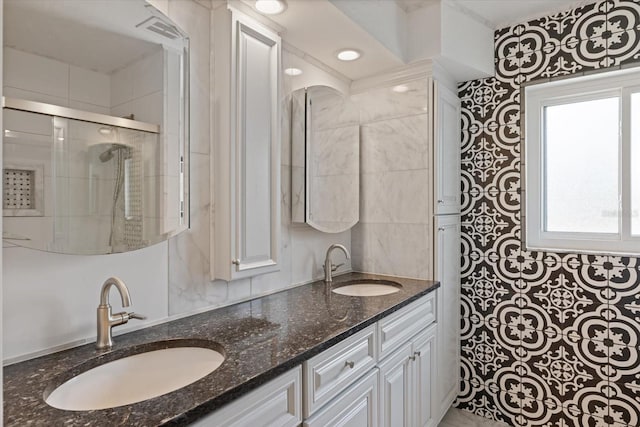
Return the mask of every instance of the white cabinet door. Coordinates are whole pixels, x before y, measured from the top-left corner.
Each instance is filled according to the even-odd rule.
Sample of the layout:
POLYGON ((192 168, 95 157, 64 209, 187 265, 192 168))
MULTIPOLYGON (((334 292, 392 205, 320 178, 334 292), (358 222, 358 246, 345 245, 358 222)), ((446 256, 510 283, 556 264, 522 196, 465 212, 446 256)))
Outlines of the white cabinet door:
POLYGON ((257 275, 277 270, 280 226, 280 143, 279 90, 280 37, 274 32, 232 8, 219 7, 214 13, 215 25, 214 98, 214 178, 212 183, 215 219, 212 240, 213 271, 212 278, 230 280, 257 275))
POLYGON ((299 425, 302 420, 301 395, 301 366, 298 367, 280 376, 233 402, 192 424, 196 427, 213 427, 217 426, 234 427, 256 427, 260 426, 281 427, 294 427, 299 425))
POLYGON ((420 333, 412 340, 413 356, 413 363, 412 363, 414 387, 413 388, 413 421, 411 425, 419 427, 435 427, 439 421, 435 419, 434 407, 435 401, 434 394, 435 388, 435 378, 437 373, 436 356, 436 336, 437 326, 435 325, 420 333))
POLYGON ((376 427, 379 425, 378 420, 378 369, 374 368, 342 394, 324 407, 313 416, 304 422, 304 427, 327 427, 334 426, 357 427, 376 427))
MULTIPOLYGON (((386 427, 406 426, 435 427, 440 420, 436 419, 438 399, 436 391, 437 365, 437 337, 438 325, 431 322, 431 316, 448 308, 435 305, 438 309, 429 310, 428 321, 424 322, 410 316, 414 312, 413 305, 422 306, 425 302, 434 301, 437 297, 437 291, 427 295, 403 309, 379 321, 378 326, 387 326, 387 332, 391 331, 388 326, 397 323, 403 324, 405 329, 410 329, 405 319, 422 326, 408 335, 402 335, 405 340, 394 347, 394 351, 383 359, 378 365, 380 372, 380 424, 386 427), (400 316, 393 316, 398 312, 400 316)), ((452 362, 457 368, 457 361, 452 362)))
POLYGON ((386 427, 407 426, 411 425, 412 395, 412 372, 411 368, 413 352, 411 343, 407 342, 392 355, 379 365, 380 373, 380 425, 386 427))
POLYGON ((460 150, 461 143, 460 100, 456 95, 437 82, 434 82, 433 98, 434 128, 434 211, 436 215, 459 213, 461 208, 460 167, 461 163, 460 150))
POLYGON ((460 298, 460 258, 461 254, 460 229, 460 218, 457 214, 448 216, 440 216, 435 218, 435 272, 434 279, 440 281, 441 285, 437 290, 437 306, 438 350, 437 358, 438 362, 436 385, 437 406, 435 407, 437 418, 440 419, 446 412, 457 396, 459 385, 460 343, 460 322, 459 318, 460 298))

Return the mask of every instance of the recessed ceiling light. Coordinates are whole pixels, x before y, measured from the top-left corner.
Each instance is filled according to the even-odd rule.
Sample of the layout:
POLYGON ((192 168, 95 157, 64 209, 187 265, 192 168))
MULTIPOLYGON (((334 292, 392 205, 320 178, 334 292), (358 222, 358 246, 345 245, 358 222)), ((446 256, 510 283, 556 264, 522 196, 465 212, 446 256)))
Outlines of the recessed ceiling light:
POLYGON ((357 50, 353 49, 344 49, 340 51, 339 51, 337 55, 338 59, 344 61, 352 61, 357 59, 361 57, 361 53, 357 50))
POLYGON ((405 85, 397 85, 392 88, 392 91, 398 93, 405 93, 409 91, 409 87, 405 85))
POLYGON ((284 71, 284 73, 290 76, 298 76, 302 74, 303 72, 301 69, 297 68, 286 68, 284 71))
POLYGON ((260 12, 264 14, 273 15, 279 14, 285 11, 287 7, 286 1, 282 0, 256 0, 255 4, 255 8, 260 12))

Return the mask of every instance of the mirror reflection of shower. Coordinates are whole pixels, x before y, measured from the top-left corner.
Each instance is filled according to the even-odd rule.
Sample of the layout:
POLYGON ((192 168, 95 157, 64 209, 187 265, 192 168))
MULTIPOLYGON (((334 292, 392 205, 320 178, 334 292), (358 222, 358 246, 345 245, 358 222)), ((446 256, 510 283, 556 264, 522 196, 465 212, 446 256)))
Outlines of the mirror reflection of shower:
POLYGON ((178 180, 180 176, 168 176, 164 167, 166 157, 161 145, 160 127, 154 124, 29 101, 5 98, 4 121, 7 130, 3 142, 4 165, 12 168, 16 188, 33 188, 32 192, 21 198, 32 205, 5 213, 3 220, 14 235, 27 237, 45 234, 46 250, 67 253, 96 254, 122 252, 140 249, 156 241, 167 221, 165 206, 171 203, 178 209, 179 201, 167 200, 164 189, 172 185, 170 179, 178 180))
POLYGON ((4 84, 12 89, 4 92, 2 137, 3 183, 3 219, 2 236, 4 244, 66 254, 107 254, 139 249, 164 241, 188 227, 188 184, 189 40, 185 32, 146 0, 94 0, 88 1, 4 0, 4 84))
POLYGON ((114 157, 114 152, 116 152, 129 149, 130 148, 126 146, 118 143, 113 143, 111 147, 99 155, 99 158, 102 163, 106 162, 110 160, 114 157))
POLYGON ((116 251, 137 249, 145 246, 144 229, 150 225, 144 221, 144 211, 143 189, 146 174, 151 172, 144 169, 145 159, 151 152, 148 147, 145 151, 145 141, 149 143, 142 132, 124 128, 103 126, 98 129, 100 143, 95 145, 94 152, 97 156, 96 168, 105 172, 112 171, 111 191, 110 202, 110 219, 108 245, 116 251))
MULTIPOLYGON (((129 174, 125 175, 126 167, 132 156, 132 152, 131 147, 118 142, 113 142, 110 147, 98 155, 99 160, 103 163, 108 162, 115 158, 114 178, 115 178, 111 210, 111 224, 109 236, 109 246, 114 247, 117 243, 115 240, 115 233, 118 226, 118 216, 121 197, 124 183, 130 184, 129 174)), ((113 127, 102 127, 97 130, 101 135, 113 137, 113 141, 119 141, 119 132, 117 128, 113 127)), ((130 198, 128 194, 124 195, 124 217, 131 220, 128 210, 130 198)))
POLYGON ((139 249, 149 245, 149 237, 158 233, 158 224, 161 220, 159 198, 155 196, 160 188, 162 175, 158 176, 160 154, 158 140, 158 133, 104 123, 96 123, 53 116, 55 154, 52 165, 52 175, 55 181, 54 245, 59 248, 88 253, 87 248, 95 248, 98 253, 122 252, 139 249))

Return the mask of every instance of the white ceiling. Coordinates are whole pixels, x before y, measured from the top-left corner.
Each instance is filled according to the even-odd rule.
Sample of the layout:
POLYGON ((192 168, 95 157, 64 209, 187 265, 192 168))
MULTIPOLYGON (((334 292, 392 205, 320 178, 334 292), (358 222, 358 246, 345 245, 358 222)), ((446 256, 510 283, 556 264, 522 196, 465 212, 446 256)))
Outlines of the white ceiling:
MULTIPOLYGON (((596 0, 447 0, 451 3, 467 11, 472 15, 482 21, 493 29, 498 29, 503 27, 559 12, 572 9, 588 3, 592 3, 596 0)), ((408 12, 424 7, 439 0, 396 0, 399 6, 408 12)))
MULTIPOLYGON (((306 53, 352 80, 356 80, 370 75, 374 73, 396 68, 404 65, 403 61, 387 49, 373 36, 352 21, 329 1, 301 0, 289 0, 286 12, 268 17, 286 29, 284 38, 297 48, 306 53), (336 54, 342 48, 356 48, 362 52, 362 56, 358 61, 346 62, 337 59, 336 54)), ((247 0, 242 0, 251 7, 252 2, 247 0)))
MULTIPOLYGON (((145 16, 130 13, 133 5, 145 5, 144 0, 68 0, 57 2, 49 0, 5 0, 5 45, 57 59, 80 66, 108 73, 126 65, 134 59, 151 51, 167 41, 154 40, 153 33, 146 31, 138 31, 135 27, 145 16), (127 12, 121 14, 121 19, 107 21, 105 7, 110 12, 126 7, 127 12), (73 6, 63 13, 60 4, 73 6)), ((355 80, 376 73, 402 66, 403 62, 366 30, 355 24, 328 0, 288 0, 288 9, 284 14, 269 17, 287 30, 285 38, 297 47, 350 79, 355 80), (363 51, 363 57, 354 63, 338 61, 335 56, 339 48, 356 47, 363 51)), ((595 0, 442 0, 449 2, 494 29, 590 3, 595 0)), ((408 13, 441 0, 395 0, 397 4, 408 13)), ((243 0, 248 6, 254 3, 250 0, 243 0)), ((144 7, 139 7, 141 13, 145 12, 144 7)), ((389 3, 393 0, 377 0, 389 3)), ((373 0, 352 0, 357 1, 377 1, 373 0)))
POLYGON ((436 3, 440 0, 395 0, 398 5, 407 12, 409 13, 415 10, 426 6, 430 4, 436 3))
MULTIPOLYGON (((355 80, 404 66, 404 56, 382 44, 380 39, 376 37, 376 30, 366 29, 348 17, 344 10, 340 11, 339 3, 352 2, 372 2, 370 18, 375 15, 376 11, 385 10, 391 14, 392 10, 380 3, 395 3, 400 13, 387 18, 391 23, 409 19, 409 15, 421 8, 443 1, 489 27, 495 29, 547 15, 571 9, 596 0, 288 0, 288 8, 284 13, 267 17, 283 28, 283 37, 289 44, 351 80, 355 80), (355 47, 363 51, 362 59, 352 62, 337 61, 336 54, 339 48, 355 47)), ((254 0, 241 0, 248 8, 253 9, 254 0)), ((381 26, 383 22, 378 14, 378 22, 381 26)))

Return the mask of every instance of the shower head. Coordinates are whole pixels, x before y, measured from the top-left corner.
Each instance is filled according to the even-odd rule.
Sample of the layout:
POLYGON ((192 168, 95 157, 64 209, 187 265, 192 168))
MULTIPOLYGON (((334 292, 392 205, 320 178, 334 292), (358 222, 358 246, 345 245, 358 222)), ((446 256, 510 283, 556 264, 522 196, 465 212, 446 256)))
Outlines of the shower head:
POLYGON ((99 157, 100 161, 104 163, 110 160, 114 157, 114 153, 115 151, 129 148, 125 145, 119 144, 112 144, 112 146, 108 149, 100 154, 99 157))
POLYGON ((98 155, 101 162, 106 162, 112 159, 113 157, 113 149, 111 148, 98 155))

